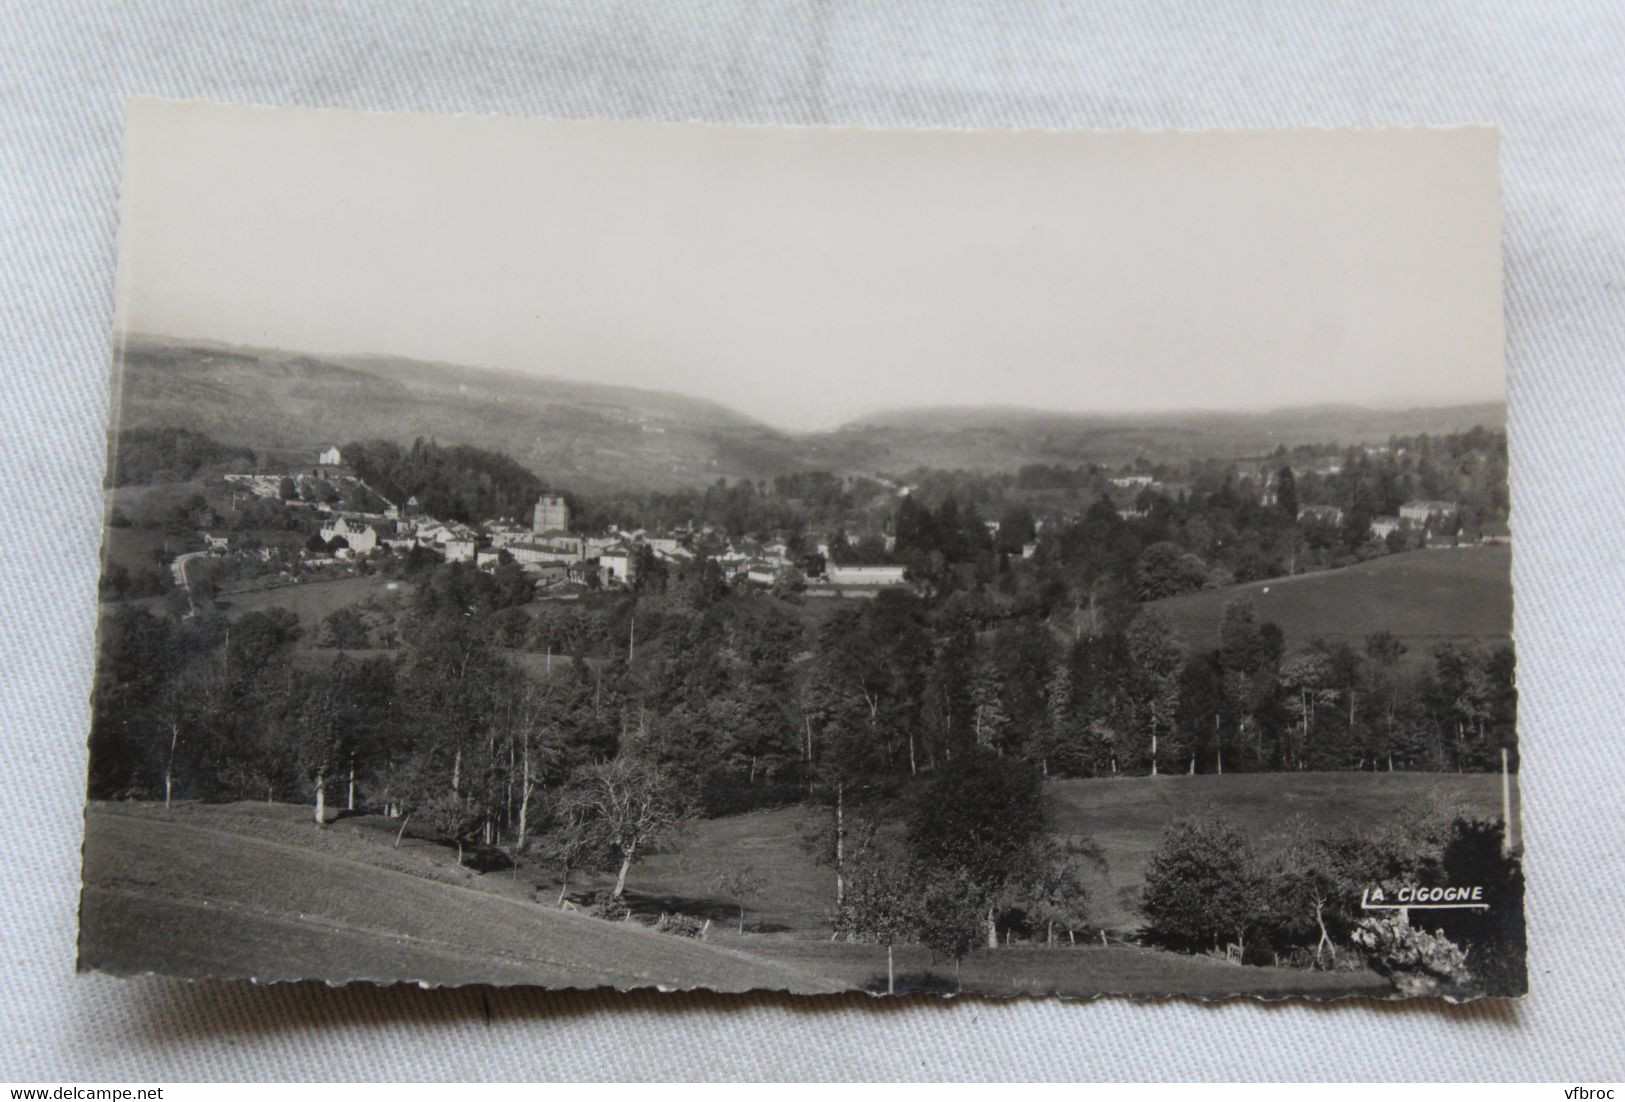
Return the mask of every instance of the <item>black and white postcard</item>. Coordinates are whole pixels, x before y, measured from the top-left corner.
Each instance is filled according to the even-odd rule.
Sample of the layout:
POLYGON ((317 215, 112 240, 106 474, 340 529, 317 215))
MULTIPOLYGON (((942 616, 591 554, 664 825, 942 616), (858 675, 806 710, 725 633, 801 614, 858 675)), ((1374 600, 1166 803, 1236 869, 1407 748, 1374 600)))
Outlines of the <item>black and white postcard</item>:
POLYGON ((80 932, 80 968, 118 974, 796 992, 1478 998, 1526 991, 1496 132, 1488 128, 1139 133, 742 127, 376 114, 135 100, 128 110, 80 932))

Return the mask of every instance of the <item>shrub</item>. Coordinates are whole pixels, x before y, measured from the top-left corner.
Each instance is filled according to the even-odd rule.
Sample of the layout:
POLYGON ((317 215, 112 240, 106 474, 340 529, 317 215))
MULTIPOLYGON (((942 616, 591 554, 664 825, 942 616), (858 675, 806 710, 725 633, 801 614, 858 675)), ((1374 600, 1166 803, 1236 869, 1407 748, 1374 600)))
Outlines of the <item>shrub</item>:
POLYGON ((630 912, 629 907, 621 900, 616 899, 611 891, 606 889, 594 893, 585 905, 586 912, 596 917, 612 920, 620 920, 626 918, 630 912))
POLYGON ((1206 949, 1232 941, 1245 947, 1247 936, 1265 910, 1263 878, 1257 870, 1248 841, 1238 830, 1219 819, 1204 821, 1184 819, 1166 829, 1160 846, 1148 865, 1141 905, 1152 938, 1184 949, 1206 949))
POLYGON ((1267 935, 1260 933, 1245 943, 1241 959, 1244 965, 1267 967, 1278 963, 1274 947, 1267 935))
POLYGON ((678 913, 661 913, 654 927, 656 931, 682 937, 699 938, 705 933, 706 922, 694 916, 678 913))
POLYGON ((1352 941, 1364 953, 1374 969, 1390 978, 1400 993, 1409 996, 1448 994, 1465 986, 1471 978, 1466 966, 1466 953, 1441 933, 1432 933, 1412 927, 1395 915, 1363 919, 1352 933, 1352 941))

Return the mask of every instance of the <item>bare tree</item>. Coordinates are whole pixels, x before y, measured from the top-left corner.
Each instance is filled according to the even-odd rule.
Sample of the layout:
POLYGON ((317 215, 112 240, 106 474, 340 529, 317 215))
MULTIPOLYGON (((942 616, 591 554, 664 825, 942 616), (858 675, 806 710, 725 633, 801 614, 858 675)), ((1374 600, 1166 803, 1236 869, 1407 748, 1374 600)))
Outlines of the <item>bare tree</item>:
POLYGON ((672 782, 654 765, 624 753, 609 762, 581 770, 579 798, 589 811, 605 847, 617 853, 621 861, 612 898, 621 900, 630 868, 650 849, 669 839, 686 817, 672 782))

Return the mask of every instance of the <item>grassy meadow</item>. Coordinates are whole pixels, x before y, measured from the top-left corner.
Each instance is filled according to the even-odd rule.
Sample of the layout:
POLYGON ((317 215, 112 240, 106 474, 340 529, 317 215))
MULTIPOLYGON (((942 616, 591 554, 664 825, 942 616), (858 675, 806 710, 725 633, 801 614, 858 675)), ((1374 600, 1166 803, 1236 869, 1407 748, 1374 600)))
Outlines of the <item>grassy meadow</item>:
POLYGON ((1422 658, 1437 643, 1476 641, 1489 646, 1508 643, 1512 628, 1511 547, 1499 545, 1400 553, 1344 568, 1194 592, 1152 603, 1187 644, 1201 648, 1215 647, 1224 606, 1239 594, 1253 597, 1261 620, 1277 623, 1294 649, 1316 637, 1360 645, 1368 635, 1387 629, 1405 642, 1414 658, 1422 658))

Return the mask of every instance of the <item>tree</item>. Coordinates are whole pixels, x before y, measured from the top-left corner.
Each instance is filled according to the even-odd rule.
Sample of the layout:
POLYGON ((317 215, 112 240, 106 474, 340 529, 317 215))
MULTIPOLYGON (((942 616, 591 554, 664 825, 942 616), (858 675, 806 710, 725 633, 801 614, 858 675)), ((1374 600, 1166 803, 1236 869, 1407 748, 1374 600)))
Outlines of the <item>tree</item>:
POLYGON ((1002 754, 1007 730, 1011 722, 1011 716, 1005 703, 1004 680, 990 660, 984 659, 977 663, 971 686, 971 698, 973 702, 972 725, 976 746, 1002 754))
POLYGON ((1039 759, 1041 773, 1048 777, 1050 756, 1056 751, 1070 746, 1074 740, 1076 723, 1076 703, 1073 685, 1073 663, 1070 654, 1062 653, 1054 663, 1045 688, 1045 710, 1040 729, 1039 759))
POLYGON ((1085 885, 1086 865, 1101 867, 1103 859, 1098 849, 1070 839, 1064 843, 1046 838, 1035 850, 1030 881, 1020 888, 1020 900, 1031 918, 1045 927, 1045 945, 1054 946, 1056 925, 1068 932, 1069 940, 1075 940, 1075 932, 1089 923, 1088 895, 1085 885))
POLYGON ((1159 735, 1173 731, 1179 697, 1179 679, 1184 659, 1183 650, 1167 621, 1155 613, 1145 610, 1130 626, 1127 633, 1127 643, 1133 667, 1133 694, 1137 723, 1149 736, 1149 774, 1158 776, 1159 735))
POLYGON ((997 902, 1007 886, 1031 867, 1033 852, 1044 836, 1046 825, 1040 774, 1032 765, 976 749, 938 770, 917 797, 906 829, 910 855, 922 878, 931 881, 962 881, 979 894, 987 945, 997 946, 997 902))
POLYGON ((1245 835, 1218 818, 1209 820, 1183 819, 1167 827, 1159 847, 1148 863, 1140 906, 1153 938, 1185 949, 1223 948, 1227 939, 1244 951, 1248 935, 1265 913, 1264 885, 1245 835))
POLYGON ((329 648, 356 649, 367 647, 369 642, 367 626, 359 611, 352 607, 345 606, 333 611, 322 622, 318 637, 318 646, 329 648))
POLYGON ((463 798, 451 793, 445 793, 427 802, 419 811, 419 821, 430 831, 433 836, 456 845, 458 866, 463 865, 465 844, 470 841, 483 823, 483 817, 478 808, 472 806, 463 798))
POLYGON ((623 896, 629 871, 649 850, 669 841, 686 817, 673 784, 658 768, 624 752, 608 763, 587 767, 579 772, 580 798, 589 810, 603 844, 618 855, 620 863, 612 898, 619 902, 623 896))
POLYGON ((1288 713, 1296 718, 1299 726, 1299 737, 1296 751, 1292 756, 1298 769, 1307 769, 1313 731, 1318 709, 1332 705, 1338 696, 1331 685, 1332 666, 1328 656, 1320 650, 1306 650, 1284 663, 1280 670, 1280 685, 1286 695, 1285 702, 1288 713))
POLYGON ((566 788, 560 796, 551 816, 551 824, 540 844, 540 856, 559 870, 560 890, 555 904, 562 906, 568 894, 571 875, 576 870, 599 864, 605 852, 599 826, 594 817, 594 807, 584 787, 578 785, 566 788))
MULTIPOLYGON (((917 925, 918 913, 910 890, 912 875, 905 862, 892 853, 877 847, 850 865, 847 890, 835 916, 835 933, 856 941, 882 945, 887 949, 887 994, 895 994, 895 972, 894 949, 896 940, 910 932, 917 925)), ((973 926, 972 943, 980 931, 973 926)))
POLYGON ((1276 502, 1279 509, 1290 521, 1296 521, 1299 505, 1295 475, 1288 465, 1279 469, 1276 496, 1276 502))
POLYGON ((1353 904, 1363 887, 1359 862, 1364 843, 1358 835, 1317 833, 1302 816, 1295 816, 1283 831, 1286 843, 1265 872, 1271 884, 1270 900, 1277 917, 1273 924, 1277 945, 1304 945, 1313 941, 1315 964, 1323 966, 1323 955, 1335 966, 1338 940, 1345 937, 1360 916, 1353 904))
POLYGON ((735 901, 738 909, 738 933, 743 934, 747 902, 760 894, 765 882, 755 871, 753 866, 746 864, 719 873, 714 879, 713 884, 721 894, 735 901))
POLYGON ((1162 541, 1151 544, 1141 554, 1135 567, 1135 578, 1138 595, 1143 601, 1151 601, 1202 588, 1208 577, 1207 567, 1200 558, 1185 551, 1175 543, 1162 541))
POLYGON ((987 897, 983 889, 964 871, 928 876, 918 896, 913 913, 915 936, 937 959, 952 959, 958 977, 961 961, 987 937, 985 909, 987 897))

